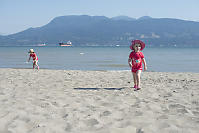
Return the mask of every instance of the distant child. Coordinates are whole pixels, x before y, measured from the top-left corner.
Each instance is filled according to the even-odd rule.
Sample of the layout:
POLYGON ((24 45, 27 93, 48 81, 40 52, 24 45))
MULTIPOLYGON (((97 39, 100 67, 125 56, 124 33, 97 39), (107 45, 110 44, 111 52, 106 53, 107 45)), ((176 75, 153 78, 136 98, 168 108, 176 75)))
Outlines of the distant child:
POLYGON ((133 73, 134 82, 134 86, 135 90, 139 90, 141 89, 140 84, 140 78, 142 70, 142 62, 144 65, 144 70, 146 71, 147 69, 146 62, 144 58, 144 54, 141 52, 145 47, 145 43, 139 40, 133 40, 131 45, 130 48, 132 51, 129 56, 128 63, 131 69, 132 75, 133 73))
POLYGON ((35 69, 35 65, 39 71, 38 58, 36 54, 33 49, 30 49, 28 53, 30 53, 28 61, 29 62, 32 56, 33 62, 33 69, 35 69))

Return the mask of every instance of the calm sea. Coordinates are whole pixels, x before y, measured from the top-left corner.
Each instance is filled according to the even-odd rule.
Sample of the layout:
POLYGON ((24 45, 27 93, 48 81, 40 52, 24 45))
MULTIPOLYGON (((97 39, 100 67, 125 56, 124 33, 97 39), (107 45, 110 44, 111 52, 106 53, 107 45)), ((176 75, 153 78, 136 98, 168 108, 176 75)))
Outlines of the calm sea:
MULTIPOLYGON (((0 68, 32 68, 32 62, 26 63, 29 56, 27 51, 31 48, 33 48, 37 54, 39 58, 39 65, 41 69, 54 69, 77 70, 129 70, 128 64, 127 62, 130 51, 129 47, 0 47, 0 68)), ((175 72, 199 72, 199 48, 145 48, 143 51, 148 67, 148 71, 175 72)))

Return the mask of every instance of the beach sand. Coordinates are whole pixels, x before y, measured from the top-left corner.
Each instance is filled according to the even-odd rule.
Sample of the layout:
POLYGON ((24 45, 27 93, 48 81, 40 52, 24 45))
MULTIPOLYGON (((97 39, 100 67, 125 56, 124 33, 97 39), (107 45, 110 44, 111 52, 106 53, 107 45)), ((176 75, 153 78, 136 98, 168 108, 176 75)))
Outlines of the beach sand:
POLYGON ((130 71, 88 71, 48 70, 40 69, 39 71, 30 69, 8 69, 0 68, 0 133, 86 133, 160 133, 198 133, 199 129, 199 73, 177 73, 155 72, 143 72, 141 77, 142 85, 142 89, 138 91, 134 91, 133 87, 133 78, 130 71))

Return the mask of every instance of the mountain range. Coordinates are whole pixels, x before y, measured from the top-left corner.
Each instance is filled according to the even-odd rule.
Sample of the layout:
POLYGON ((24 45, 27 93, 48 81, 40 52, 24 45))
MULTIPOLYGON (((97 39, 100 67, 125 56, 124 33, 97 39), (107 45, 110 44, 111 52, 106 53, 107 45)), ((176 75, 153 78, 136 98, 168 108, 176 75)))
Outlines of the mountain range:
POLYGON ((166 46, 189 47, 199 47, 199 22, 167 18, 152 18, 148 16, 144 16, 138 19, 131 18, 127 16, 121 16, 110 18, 103 16, 74 15, 69 16, 63 16, 57 17, 47 24, 43 26, 35 28, 30 28, 26 30, 13 34, 4 36, 0 36, 0 46, 34 46, 43 43, 50 46, 55 46, 62 42, 66 42, 70 40, 74 46, 100 46, 105 45, 109 46, 116 45, 130 45, 131 40, 138 39, 142 40, 149 46, 166 46))

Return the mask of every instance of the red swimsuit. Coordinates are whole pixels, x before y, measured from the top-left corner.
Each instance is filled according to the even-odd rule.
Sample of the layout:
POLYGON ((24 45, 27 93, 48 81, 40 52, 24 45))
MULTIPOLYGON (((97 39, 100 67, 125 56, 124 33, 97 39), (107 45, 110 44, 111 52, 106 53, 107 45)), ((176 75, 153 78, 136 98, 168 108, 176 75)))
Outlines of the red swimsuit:
POLYGON ((144 58, 144 54, 141 52, 136 52, 132 51, 129 56, 130 59, 132 59, 132 70, 131 71, 135 73, 138 71, 136 70, 142 70, 142 59, 144 58))
POLYGON ((33 58, 33 61, 38 61, 38 57, 37 57, 36 53, 31 53, 30 56, 31 57, 33 58))

